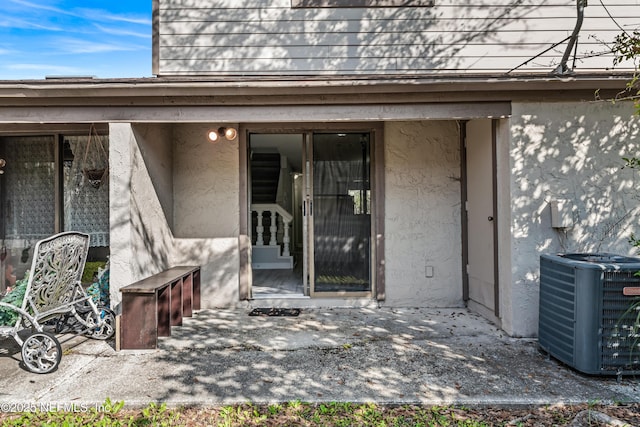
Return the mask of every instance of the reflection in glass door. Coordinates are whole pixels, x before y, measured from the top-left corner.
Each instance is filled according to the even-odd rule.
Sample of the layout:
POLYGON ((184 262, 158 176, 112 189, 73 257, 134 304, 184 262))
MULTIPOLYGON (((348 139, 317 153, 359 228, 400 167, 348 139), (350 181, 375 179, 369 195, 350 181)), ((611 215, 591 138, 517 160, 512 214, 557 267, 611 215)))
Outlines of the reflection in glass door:
POLYGON ((371 208, 370 163, 370 137, 368 133, 314 133, 312 139, 312 149, 307 150, 308 159, 306 163, 311 169, 307 175, 312 184, 307 186, 308 196, 309 230, 311 235, 309 239, 309 278, 312 296, 347 295, 369 295, 371 291, 370 263, 371 208))

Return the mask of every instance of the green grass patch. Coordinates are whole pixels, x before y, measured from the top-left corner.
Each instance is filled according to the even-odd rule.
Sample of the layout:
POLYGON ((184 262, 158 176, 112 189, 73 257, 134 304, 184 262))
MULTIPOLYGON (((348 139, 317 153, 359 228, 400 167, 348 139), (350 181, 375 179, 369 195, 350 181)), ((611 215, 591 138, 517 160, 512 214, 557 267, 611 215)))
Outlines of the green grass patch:
POLYGON ((355 426, 392 427, 475 427, 533 425, 549 425, 566 426, 570 424, 578 412, 586 409, 602 411, 634 425, 640 420, 640 404, 620 405, 601 405, 597 404, 542 406, 523 409, 486 408, 470 408, 451 406, 428 406, 412 405, 394 406, 378 405, 373 403, 359 404, 344 402, 331 402, 314 404, 297 401, 266 405, 245 404, 214 407, 168 408, 165 404, 151 403, 140 410, 125 409, 124 402, 107 399, 104 403, 95 407, 75 406, 65 406, 44 410, 33 407, 29 412, 11 413, 0 413, 0 426, 101 426, 105 427, 122 426, 212 426, 219 427, 264 426, 348 427, 355 426))
POLYGON ((170 409, 164 404, 151 403, 141 410, 124 410, 124 402, 113 402, 108 398, 104 404, 89 408, 81 406, 56 408, 49 410, 33 410, 29 412, 2 414, 0 418, 2 426, 112 426, 213 426, 224 427, 247 426, 392 426, 454 426, 477 427, 490 425, 485 423, 462 419, 450 408, 441 408, 430 410, 412 406, 392 407, 378 406, 374 404, 356 404, 345 402, 335 402, 316 404, 293 401, 285 404, 255 405, 249 403, 240 405, 232 405, 216 408, 184 408, 170 409))

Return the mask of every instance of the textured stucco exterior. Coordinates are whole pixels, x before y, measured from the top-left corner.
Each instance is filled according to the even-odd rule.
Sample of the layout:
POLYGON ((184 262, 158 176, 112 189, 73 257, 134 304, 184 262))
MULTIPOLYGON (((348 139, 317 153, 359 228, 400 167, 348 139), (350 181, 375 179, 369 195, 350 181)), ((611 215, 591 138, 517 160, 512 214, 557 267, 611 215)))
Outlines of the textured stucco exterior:
POLYGON ((239 160, 238 141, 222 140, 214 144, 208 141, 206 136, 211 126, 200 124, 175 125, 174 132, 174 159, 175 163, 174 190, 174 235, 181 238, 224 237, 237 237, 239 233, 239 160))
POLYGON ((238 187, 238 151, 236 143, 212 144, 206 140, 207 127, 202 125, 131 124, 111 124, 110 129, 110 156, 113 187, 111 191, 111 294, 116 310, 120 298, 119 291, 121 287, 175 265, 200 265, 202 269, 202 308, 234 305, 238 303, 238 187))
POLYGON ((239 262, 238 242, 240 221, 239 212, 239 156, 238 141, 229 141, 223 140, 213 144, 206 137, 211 125, 203 124, 184 124, 175 126, 173 134, 174 140, 174 240, 173 265, 200 265, 202 269, 202 304, 204 308, 234 306, 240 303, 238 296, 239 262))
POLYGON ((132 282, 134 277, 132 265, 134 261, 131 240, 131 177, 132 173, 131 162, 131 154, 135 140, 130 124, 109 124, 109 143, 110 193, 109 197, 110 201, 110 296, 113 309, 119 310, 119 304, 121 300, 119 289, 123 286, 132 282))
POLYGON ((461 201, 459 128, 456 121, 387 122, 385 126, 385 260, 386 304, 390 306, 452 307, 462 306, 462 262, 460 205, 461 201), (426 278, 426 266, 433 266, 433 277, 426 278))
MULTIPOLYGON (((633 255, 628 239, 632 233, 639 234, 638 171, 623 167, 622 157, 637 156, 640 146, 640 120, 632 116, 632 106, 625 104, 568 102, 564 103, 513 103, 511 117, 496 121, 496 189, 500 326, 512 336, 536 336, 538 313, 539 257, 541 253, 602 251, 633 255), (563 201, 572 224, 565 228, 552 228, 550 204, 554 201, 563 201)), ((112 299, 119 301, 118 288, 173 265, 197 264, 202 266, 203 307, 239 306, 239 278, 240 172, 237 142, 210 143, 206 139, 207 124, 110 124, 112 299)), ((451 307, 464 305, 463 297, 460 124, 455 120, 427 120, 423 121, 389 121, 384 124, 384 148, 385 306, 451 307)))
POLYGON ((510 256, 511 274, 504 279, 501 288, 510 287, 509 301, 504 301, 503 326, 508 333, 519 336, 532 336, 537 334, 539 291, 539 256, 543 253, 570 252, 610 252, 622 254, 634 254, 628 240, 632 232, 639 233, 638 170, 622 168, 622 157, 637 156, 640 148, 640 120, 632 116, 633 108, 627 103, 620 104, 577 102, 573 103, 514 103, 510 127, 510 142, 509 148, 510 174, 501 178, 510 180, 511 196, 510 229, 511 235, 510 256), (566 228, 552 228, 550 203, 555 200, 566 200, 572 225, 566 228))
POLYGON ((170 164, 170 150, 158 148, 171 144, 171 135, 149 125, 110 124, 110 170, 112 186, 110 196, 111 211, 110 220, 111 228, 110 285, 112 304, 118 311, 118 304, 121 299, 119 289, 135 281, 163 270, 171 266, 172 240, 171 230, 160 201, 170 199, 170 192, 155 186, 149 171, 155 171, 158 184, 171 177, 171 167, 161 169, 156 165, 150 168, 145 161, 145 153, 155 160, 163 159, 161 163, 170 164))

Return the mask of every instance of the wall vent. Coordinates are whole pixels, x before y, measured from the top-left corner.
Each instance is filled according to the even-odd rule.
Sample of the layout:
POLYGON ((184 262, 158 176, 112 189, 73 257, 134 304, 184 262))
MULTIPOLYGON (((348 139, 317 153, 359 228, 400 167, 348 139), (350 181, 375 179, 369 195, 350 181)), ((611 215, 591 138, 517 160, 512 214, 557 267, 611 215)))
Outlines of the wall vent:
POLYGON ((615 375, 640 375, 640 296, 624 296, 623 289, 640 288, 640 277, 635 275, 640 269, 640 259, 604 253, 586 254, 541 255, 540 262, 539 345, 542 350, 573 368, 586 374, 615 375))

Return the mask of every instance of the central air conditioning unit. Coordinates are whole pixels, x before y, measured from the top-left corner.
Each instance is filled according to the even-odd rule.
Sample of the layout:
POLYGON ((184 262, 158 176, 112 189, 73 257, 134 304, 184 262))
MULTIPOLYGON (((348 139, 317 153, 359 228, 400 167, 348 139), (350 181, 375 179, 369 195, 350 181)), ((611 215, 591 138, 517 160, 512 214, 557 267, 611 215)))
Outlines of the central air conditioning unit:
POLYGON ((540 348, 556 359, 583 373, 605 375, 640 375, 640 295, 640 277, 635 274, 640 271, 640 258, 636 258, 604 253, 589 254, 575 253, 574 254, 542 255, 540 261, 539 344, 540 348))

